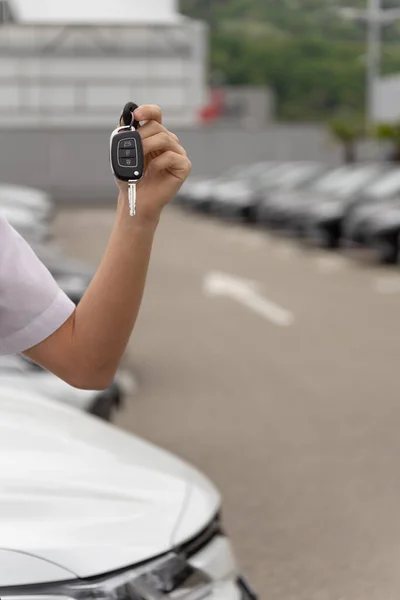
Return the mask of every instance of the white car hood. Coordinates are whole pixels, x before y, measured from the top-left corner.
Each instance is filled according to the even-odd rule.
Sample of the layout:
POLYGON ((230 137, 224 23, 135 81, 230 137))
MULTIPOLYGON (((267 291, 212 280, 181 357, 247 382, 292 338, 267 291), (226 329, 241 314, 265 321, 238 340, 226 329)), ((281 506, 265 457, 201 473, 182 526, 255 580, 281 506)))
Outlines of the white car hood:
POLYGON ((88 410, 95 401, 100 392, 78 389, 71 386, 51 373, 46 371, 17 373, 8 373, 4 371, 0 373, 0 396, 2 387, 9 387, 15 390, 17 389, 45 396, 54 401, 58 401, 80 410, 88 410))
MULTIPOLYGON (((49 577, 54 577, 54 565, 78 577, 89 577, 115 570, 155 557, 170 550, 173 543, 182 543, 199 532, 210 520, 219 507, 219 496, 207 479, 180 460, 156 447, 101 421, 37 396, 2 388, 0 394, 0 548, 7 550, 6 557, 19 553, 52 563, 49 577)), ((0 552, 0 588, 2 584, 3 562, 0 552)))

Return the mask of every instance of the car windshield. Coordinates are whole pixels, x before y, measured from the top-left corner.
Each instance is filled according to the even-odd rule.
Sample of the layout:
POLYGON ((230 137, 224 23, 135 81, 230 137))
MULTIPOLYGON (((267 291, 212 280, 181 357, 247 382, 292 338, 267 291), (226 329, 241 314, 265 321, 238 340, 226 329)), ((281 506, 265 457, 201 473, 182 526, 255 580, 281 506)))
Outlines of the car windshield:
POLYGON ((282 190, 289 190, 301 187, 314 179, 321 170, 321 165, 310 164, 312 165, 300 165, 287 170, 287 169, 280 173, 273 183, 282 190))
POLYGON ((266 162, 264 163, 259 163, 250 165, 246 165, 241 169, 234 167, 223 173, 219 179, 220 182, 223 182, 237 180, 246 180, 254 178, 262 178, 272 171, 276 168, 275 164, 271 162, 271 163, 266 162))
POLYGON ((368 191, 368 196, 372 197, 376 199, 385 199, 396 194, 400 194, 400 171, 395 171, 386 175, 382 178, 372 185, 368 191))
POLYGON ((339 197, 344 197, 356 192, 378 175, 379 170, 375 167, 367 166, 368 167, 356 168, 343 167, 335 170, 325 177, 318 181, 314 188, 317 192, 332 193, 339 197))
POLYGON ((281 181, 289 176, 293 169, 291 164, 282 164, 273 166, 267 170, 259 176, 257 182, 261 187, 265 185, 270 186, 268 185, 274 184, 279 181, 281 181))
POLYGON ((243 176, 247 178, 254 177, 261 177, 265 174, 277 167, 274 163, 269 163, 258 163, 244 169, 243 176))

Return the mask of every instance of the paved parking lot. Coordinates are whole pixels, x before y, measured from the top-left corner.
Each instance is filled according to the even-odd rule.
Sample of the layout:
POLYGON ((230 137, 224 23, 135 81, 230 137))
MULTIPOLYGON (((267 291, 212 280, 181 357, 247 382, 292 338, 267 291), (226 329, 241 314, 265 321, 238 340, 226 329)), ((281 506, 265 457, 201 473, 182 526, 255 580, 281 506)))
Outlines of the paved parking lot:
MULTIPOLYGON (((175 452, 197 465, 215 481, 223 493, 225 518, 244 570, 266 600, 397 600, 400 588, 400 270, 379 268, 366 261, 298 247, 290 240, 184 213, 173 206, 164 216, 156 241, 145 300, 128 356, 139 378, 140 392, 118 417, 118 424, 175 452)), ((56 228, 64 246, 74 255, 96 261, 100 260, 113 219, 113 210, 61 211, 56 228)))

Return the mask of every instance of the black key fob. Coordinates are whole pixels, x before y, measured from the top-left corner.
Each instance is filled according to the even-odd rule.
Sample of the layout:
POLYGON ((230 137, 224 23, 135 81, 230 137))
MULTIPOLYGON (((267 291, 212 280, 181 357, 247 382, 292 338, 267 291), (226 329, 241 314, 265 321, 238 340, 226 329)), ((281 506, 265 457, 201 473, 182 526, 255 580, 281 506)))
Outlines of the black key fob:
POLYGON ((113 173, 116 178, 122 181, 129 182, 136 182, 142 178, 144 171, 144 154, 142 140, 138 131, 132 126, 122 126, 112 132, 110 143, 110 161, 113 173))

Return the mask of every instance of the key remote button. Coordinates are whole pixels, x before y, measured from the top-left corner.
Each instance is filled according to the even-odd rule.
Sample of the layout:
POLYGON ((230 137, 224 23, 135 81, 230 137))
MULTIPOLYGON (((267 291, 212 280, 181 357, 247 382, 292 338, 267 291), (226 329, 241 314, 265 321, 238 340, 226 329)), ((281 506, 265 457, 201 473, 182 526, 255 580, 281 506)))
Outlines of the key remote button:
POLYGON ((120 147, 119 152, 119 157, 121 158, 125 158, 132 157, 132 158, 136 156, 136 149, 121 149, 120 147))
POLYGON ((120 149, 133 148, 135 148, 135 140, 132 138, 127 138, 129 139, 125 139, 121 140, 120 145, 120 149))
POLYGON ((119 163, 121 166, 128 167, 132 167, 136 166, 135 161, 134 162, 133 158, 121 158, 119 159, 119 163))

